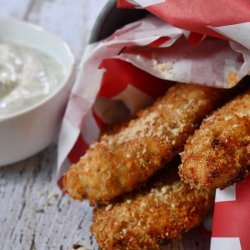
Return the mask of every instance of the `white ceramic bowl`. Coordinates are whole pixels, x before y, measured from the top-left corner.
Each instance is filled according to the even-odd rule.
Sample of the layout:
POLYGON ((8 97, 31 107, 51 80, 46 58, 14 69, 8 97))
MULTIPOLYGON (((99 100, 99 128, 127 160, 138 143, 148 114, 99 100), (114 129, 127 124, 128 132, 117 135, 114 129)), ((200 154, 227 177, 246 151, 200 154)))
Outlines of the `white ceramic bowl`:
POLYGON ((74 58, 68 45, 61 39, 55 35, 42 29, 38 26, 25 22, 14 20, 5 19, 0 21, 0 39, 11 41, 23 44, 39 50, 46 53, 59 62, 64 72, 65 76, 57 90, 45 99, 25 110, 9 116, 8 117, 0 118, 0 166, 7 165, 24 159, 40 151, 46 147, 57 137, 66 103, 73 83, 74 73, 74 58))

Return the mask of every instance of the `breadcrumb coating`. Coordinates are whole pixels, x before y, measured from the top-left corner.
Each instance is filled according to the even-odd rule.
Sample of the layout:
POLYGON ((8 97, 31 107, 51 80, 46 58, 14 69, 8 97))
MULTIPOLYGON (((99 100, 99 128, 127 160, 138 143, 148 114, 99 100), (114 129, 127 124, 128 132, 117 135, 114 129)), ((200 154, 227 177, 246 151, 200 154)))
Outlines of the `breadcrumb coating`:
POLYGON ((150 187, 133 194, 127 195, 120 201, 95 208, 94 213, 93 225, 91 229, 96 238, 101 250, 117 250, 160 249, 161 246, 174 239, 180 238, 183 234, 199 224, 213 206, 214 198, 214 191, 190 189, 192 187, 180 181, 176 174, 177 168, 175 173, 167 172, 160 174, 160 179, 156 180, 150 187))
POLYGON ((201 126, 187 142, 183 153, 181 154, 182 164, 179 169, 179 173, 183 181, 196 188, 224 188, 233 183, 242 180, 248 172, 250 164, 250 90, 247 90, 244 94, 237 97, 213 113, 211 116, 204 120, 201 126))
POLYGON ((81 158, 79 162, 72 166, 63 178, 63 182, 64 190, 72 197, 76 199, 81 200, 87 197, 93 202, 106 202, 124 193, 129 192, 141 185, 167 162, 168 162, 183 149, 183 146, 187 139, 192 134, 203 118, 213 110, 222 96, 220 90, 191 84, 176 84, 168 90, 164 96, 156 101, 153 105, 138 113, 137 117, 132 120, 116 133, 112 134, 104 134, 98 142, 93 143, 85 155, 81 158))

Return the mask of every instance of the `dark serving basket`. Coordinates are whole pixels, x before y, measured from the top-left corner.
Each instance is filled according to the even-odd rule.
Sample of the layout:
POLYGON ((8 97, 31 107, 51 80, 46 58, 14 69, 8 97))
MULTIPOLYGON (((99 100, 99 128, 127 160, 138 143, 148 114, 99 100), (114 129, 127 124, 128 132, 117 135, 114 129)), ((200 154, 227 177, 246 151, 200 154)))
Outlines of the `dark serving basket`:
POLYGON ((89 41, 90 43, 98 41, 107 37, 113 33, 114 31, 123 26, 126 24, 130 23, 139 19, 146 15, 148 13, 144 10, 136 9, 117 9, 116 6, 116 1, 114 0, 110 0, 103 9, 99 15, 96 21, 92 32, 89 41))

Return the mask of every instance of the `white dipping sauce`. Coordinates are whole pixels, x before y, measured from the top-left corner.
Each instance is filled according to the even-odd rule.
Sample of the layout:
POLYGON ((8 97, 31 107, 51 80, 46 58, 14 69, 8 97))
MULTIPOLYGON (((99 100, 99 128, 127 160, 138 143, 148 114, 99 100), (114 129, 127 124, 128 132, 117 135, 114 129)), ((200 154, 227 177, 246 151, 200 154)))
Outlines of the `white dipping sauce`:
POLYGON ((40 51, 23 45, 6 42, 0 42, 0 118, 2 118, 20 111, 22 111, 36 104, 55 91, 60 84, 64 76, 63 70, 59 63, 49 56, 40 51))

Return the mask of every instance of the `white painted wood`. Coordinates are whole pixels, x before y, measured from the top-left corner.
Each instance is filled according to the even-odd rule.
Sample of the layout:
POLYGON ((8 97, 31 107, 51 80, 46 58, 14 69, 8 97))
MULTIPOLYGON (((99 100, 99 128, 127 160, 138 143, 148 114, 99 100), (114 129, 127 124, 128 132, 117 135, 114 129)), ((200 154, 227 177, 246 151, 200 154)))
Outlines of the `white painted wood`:
POLYGON ((28 13, 32 4, 32 0, 0 0, 0 17, 11 17, 15 18, 24 19, 25 17, 28 13))
POLYGON ((31 12, 28 16, 28 20, 32 22, 38 23, 45 28, 49 30, 54 32, 59 35, 68 42, 72 49, 77 59, 79 59, 82 53, 84 47, 87 43, 92 28, 98 14, 105 4, 106 4, 107 0, 90 0, 58 0, 50 1, 39 0, 34 2, 33 7, 31 12))
MULTIPOLYGON (((48 149, 28 160, 0 169, 0 250, 23 250, 72 249, 73 244, 78 244, 86 246, 90 249, 95 249, 96 247, 94 240, 89 231, 89 227, 91 223, 91 209, 88 205, 73 201, 58 190, 56 183, 56 147, 51 145, 48 149)), ((87 43, 95 19, 107 0, 92 0, 91 3, 87 0, 56 0, 52 1, 48 0, 0 0, 0 17, 12 17, 20 19, 24 19, 40 25, 64 38, 70 45, 77 59, 79 59, 83 50, 87 43)))
POLYGON ((50 249, 72 249, 73 244, 81 244, 89 247, 89 249, 94 249, 95 245, 91 241, 91 236, 88 229, 91 222, 91 210, 87 204, 82 204, 72 200, 62 194, 56 185, 55 174, 55 165, 56 147, 52 146, 40 154, 23 162, 4 168, 0 170, 0 249, 6 250, 33 249, 45 250, 50 249))
MULTIPOLYGON (((14 165, 5 167, 0 169, 0 250, 66 250, 73 249, 73 244, 78 244, 86 247, 90 249, 98 249, 94 239, 89 232, 89 227, 91 224, 91 209, 86 202, 82 204, 72 200, 61 193, 56 184, 56 146, 54 144, 41 153, 29 159, 14 165)), ((78 60, 88 40, 92 27, 99 12, 108 0, 0 0, 0 16, 10 16, 31 21, 39 24, 45 28, 56 33, 61 36, 69 43, 78 60)), ((196 241, 197 233, 193 232, 185 237, 184 241, 177 241, 169 245, 167 249, 184 249, 188 241, 189 249, 204 249, 204 243, 209 239, 204 239, 202 245, 197 246, 196 241)))

